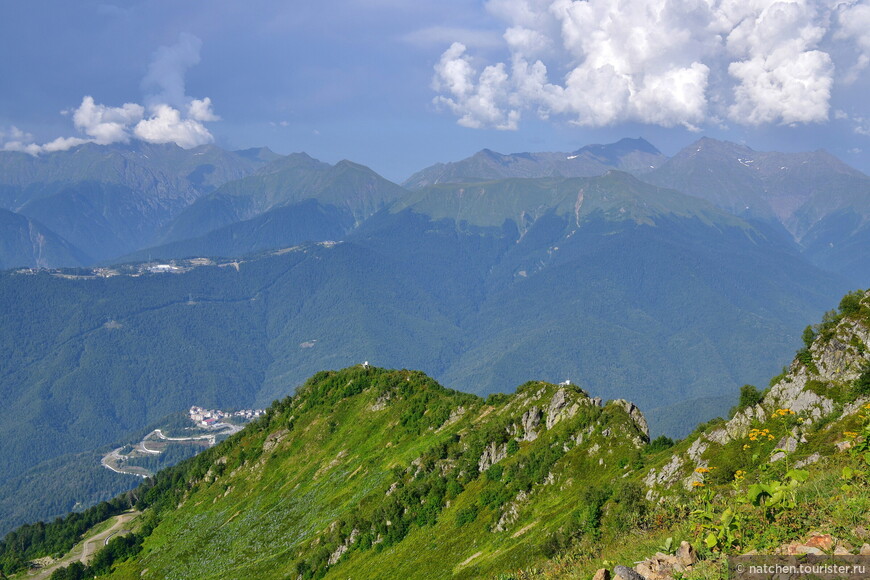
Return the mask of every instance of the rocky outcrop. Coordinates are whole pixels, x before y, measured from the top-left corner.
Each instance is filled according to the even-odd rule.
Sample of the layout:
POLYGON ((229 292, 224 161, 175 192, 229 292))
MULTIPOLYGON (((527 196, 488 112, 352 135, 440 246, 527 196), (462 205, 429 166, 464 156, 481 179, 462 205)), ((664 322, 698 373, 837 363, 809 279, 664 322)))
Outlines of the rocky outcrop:
POLYGON ((505 458, 507 455, 507 444, 505 443, 499 446, 494 442, 492 442, 486 446, 478 462, 478 469, 480 473, 485 472, 489 467, 505 458))
POLYGON ((647 440, 649 437, 649 429, 648 424, 643 414, 638 407, 631 402, 623 399, 617 399, 612 402, 622 407, 631 418, 641 432, 643 432, 647 440))
POLYGON ((528 496, 525 491, 520 491, 511 503, 509 503, 504 509, 497 523, 494 527, 493 530, 497 532, 503 532, 517 520, 519 516, 519 509, 526 500, 528 496))
POLYGON ((679 455, 674 455, 668 463, 663 466, 660 470, 652 469, 649 471, 644 481, 648 491, 646 496, 648 500, 653 501, 658 496, 654 490, 657 486, 668 488, 673 485, 679 479, 683 462, 683 458, 679 455))
POLYGON ((459 406, 452 410, 448 418, 438 429, 438 432, 448 427, 456 422, 465 414, 466 410, 464 406, 459 406))
POLYGON ((537 434, 536 429, 540 424, 542 416, 540 408, 535 406, 523 413, 521 420, 524 435, 521 440, 524 441, 533 441, 537 439, 537 434))
POLYGON ((653 556, 636 564, 634 569, 619 565, 614 568, 616 577, 625 580, 673 580, 677 574, 684 575, 691 571, 698 559, 694 548, 684 540, 675 554, 666 554, 659 552, 653 556))
POLYGON ((546 428, 549 430, 562 419, 561 411, 568 405, 568 399, 565 389, 562 388, 557 390, 551 400, 546 413, 546 428))
POLYGON ((268 435, 266 439, 263 444, 263 451, 268 452, 272 450, 289 432, 287 429, 281 429, 268 435))
POLYGON ((389 390, 378 397, 374 404, 371 405, 370 410, 373 411, 377 411, 384 410, 387 406, 392 397, 392 394, 389 390))
MULTIPOLYGON (((785 374, 772 386, 760 403, 742 409, 732 418, 719 427, 699 435, 683 455, 681 461, 672 460, 659 470, 651 469, 645 480, 648 489, 647 498, 659 497, 656 488, 671 487, 681 476, 686 489, 702 483, 704 478, 694 470, 709 467, 704 456, 711 456, 716 448, 747 437, 752 429, 764 424, 784 410, 800 417, 800 426, 779 439, 776 449, 770 456, 770 462, 782 459, 788 454, 799 452, 809 427, 835 412, 844 417, 859 412, 870 398, 865 395, 847 404, 837 403, 838 397, 853 384, 870 365, 870 327, 864 322, 842 317, 835 328, 820 326, 820 333, 809 349, 800 352, 785 374)), ((817 454, 802 461, 801 465, 807 465, 818 460, 817 454)), ((846 447, 849 442, 838 442, 837 447, 846 447)), ((870 297, 868 292, 863 299, 865 307, 870 297)), ((631 406, 625 408, 631 415, 631 406)))
POLYGON ((359 535, 359 530, 353 529, 350 535, 346 538, 344 542, 337 547, 335 551, 331 554, 328 560, 328 566, 334 566, 353 544, 359 535))

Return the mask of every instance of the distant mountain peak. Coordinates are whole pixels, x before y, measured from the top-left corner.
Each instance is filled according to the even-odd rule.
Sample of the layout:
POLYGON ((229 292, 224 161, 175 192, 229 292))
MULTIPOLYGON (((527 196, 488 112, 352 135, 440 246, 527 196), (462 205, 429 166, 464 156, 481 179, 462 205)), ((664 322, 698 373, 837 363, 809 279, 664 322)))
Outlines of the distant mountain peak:
POLYGON ((629 154, 633 152, 647 153, 653 155, 663 155, 658 149, 642 137, 636 138, 624 138, 612 144, 595 144, 584 146, 571 154, 577 156, 587 152, 597 156, 618 161, 618 158, 629 154))
POLYGON ((511 178, 564 177, 590 177, 602 175, 612 168, 638 174, 647 172, 661 165, 667 159, 659 150, 643 138, 625 138, 613 144, 588 145, 571 153, 557 152, 527 152, 504 154, 485 148, 470 157, 456 162, 435 164, 411 176, 403 185, 412 189, 443 183, 454 183, 511 178))

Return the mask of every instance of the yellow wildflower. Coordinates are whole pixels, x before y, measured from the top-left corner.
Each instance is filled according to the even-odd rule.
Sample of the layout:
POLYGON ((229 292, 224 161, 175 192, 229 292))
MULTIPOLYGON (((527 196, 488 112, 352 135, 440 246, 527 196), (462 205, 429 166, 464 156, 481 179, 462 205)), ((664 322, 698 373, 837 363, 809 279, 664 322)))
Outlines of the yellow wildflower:
POLYGON ((842 433, 846 438, 853 439, 857 437, 858 435, 856 432, 846 431, 842 433))
POLYGON ((695 472, 701 474, 709 473, 710 472, 710 468, 704 467, 699 467, 695 469, 695 472))
POLYGON ((702 482, 698 481, 694 481, 693 483, 692 481, 692 486, 696 488, 703 487, 706 485, 702 482))
POLYGON ((745 478, 746 472, 745 470, 737 470, 734 475, 734 479, 739 481, 745 478))
POLYGON ((743 450, 747 450, 747 449, 751 448, 751 445, 747 444, 744 444, 743 446, 743 450))

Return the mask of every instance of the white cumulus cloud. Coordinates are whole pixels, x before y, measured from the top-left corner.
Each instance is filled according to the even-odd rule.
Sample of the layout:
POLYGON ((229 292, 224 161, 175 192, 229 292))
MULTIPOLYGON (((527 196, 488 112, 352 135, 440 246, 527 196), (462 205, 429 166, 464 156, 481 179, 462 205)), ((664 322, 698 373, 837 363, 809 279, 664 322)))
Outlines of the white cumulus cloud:
POLYGON ((150 143, 174 143, 183 148, 189 148, 213 142, 213 138, 209 131, 197 120, 192 118, 182 118, 179 111, 165 104, 153 107, 151 117, 138 122, 134 129, 134 133, 137 138, 150 143))
POLYGON ((141 86, 150 92, 145 96, 145 104, 128 103, 115 107, 97 103, 91 95, 85 96, 79 106, 71 111, 61 111, 65 115, 71 115, 75 128, 84 136, 60 137, 44 144, 37 144, 33 136, 15 127, 6 132, 0 132, 0 148, 28 153, 34 155, 66 150, 87 143, 102 145, 128 142, 132 139, 161 144, 174 143, 183 148, 190 148, 213 142, 214 138, 204 123, 221 120, 214 112, 211 98, 196 99, 186 95, 184 77, 188 68, 198 63, 201 41, 192 35, 182 34, 177 44, 157 49, 141 86))
POLYGON ((848 42, 853 44, 854 50, 857 54, 855 63, 848 70, 846 82, 854 82, 858 76, 870 63, 870 4, 863 2, 849 4, 844 4, 837 16, 837 23, 839 27, 835 35, 835 39, 848 42))
POLYGON ((503 64, 488 66, 478 75, 470 59, 466 54, 466 47, 460 43, 454 43, 444 54, 436 67, 437 75, 433 85, 436 91, 446 91, 449 95, 436 98, 436 103, 447 107, 459 116, 459 124, 473 128, 489 126, 501 129, 516 129, 520 113, 510 109, 505 97, 509 94, 508 77, 503 64))
POLYGON ((189 118, 197 121, 204 122, 217 121, 221 118, 215 114, 212 109, 212 103, 210 97, 199 100, 195 99, 190 102, 187 109, 189 118))
POLYGON ((73 112, 73 119, 75 127, 91 137, 95 143, 104 145, 119 142, 128 142, 130 138, 128 127, 144 117, 144 106, 132 103, 127 103, 120 107, 110 107, 96 103, 91 96, 85 96, 80 106, 73 112))
POLYGON ((463 126, 515 129, 522 114, 530 111, 544 119, 557 115, 579 125, 600 126, 629 122, 696 128, 706 123, 718 124, 721 119, 747 125, 810 123, 827 121, 838 72, 850 69, 852 75, 870 64, 870 0, 853 0, 839 5, 825 0, 502 0, 488 0, 487 10, 504 23, 503 45, 510 57, 503 62, 479 63, 462 44, 455 43, 443 53, 435 68, 433 86, 439 94, 435 101, 455 114, 463 126), (854 48, 852 68, 838 66, 828 45, 832 42, 847 43, 854 48))

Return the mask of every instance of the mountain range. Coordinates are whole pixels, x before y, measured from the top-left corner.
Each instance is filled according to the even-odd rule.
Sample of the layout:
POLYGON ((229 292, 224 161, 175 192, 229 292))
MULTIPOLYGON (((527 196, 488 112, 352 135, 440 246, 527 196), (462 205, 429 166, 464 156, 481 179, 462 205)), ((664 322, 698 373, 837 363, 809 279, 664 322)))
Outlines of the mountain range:
POLYGON ((97 577, 121 579, 162 578, 561 578, 616 577, 621 579, 718 578, 726 576, 730 557, 741 556, 737 564, 847 565, 870 552, 865 518, 868 495, 867 454, 870 447, 870 292, 852 292, 804 334, 804 346, 765 390, 747 386, 727 416, 698 426, 679 443, 663 436, 651 440, 643 412, 625 398, 606 401, 570 382, 528 381, 510 392, 481 397, 445 388, 420 371, 382 369, 365 363, 313 375, 292 395, 273 402, 262 417, 226 441, 147 480, 130 492, 53 522, 20 527, 0 540, 0 573, 37 574, 57 580, 97 577))
MULTIPOLYGON (((57 473, 51 507, 32 498, 0 501, 0 521, 6 527, 59 514, 99 498, 82 477, 72 477, 85 455, 127 439, 165 416, 197 404, 217 408, 263 406, 290 393, 314 373, 369 361, 384 367, 419 369, 459 390, 480 395, 507 391, 532 378, 556 383, 568 378, 602 398, 629 398, 646 409, 652 433, 683 437, 699 421, 720 415, 735 402, 741 384, 764 382, 798 343, 802 328, 853 286, 867 285, 863 189, 870 179, 823 154, 753 154, 740 146, 703 139, 669 160, 643 139, 582 148, 572 153, 502 155, 485 151, 467 160, 423 170, 401 187, 350 161, 326 164, 301 153, 282 157, 264 149, 228 153, 210 145, 186 151, 174 146, 81 147, 36 158, 18 153, 0 152, 2 198, 11 227, 2 230, 5 266, 20 268, 0 273, 0 342, 7 354, 0 370, 0 490, 28 490, 34 474, 57 473), (803 184, 790 214, 781 212, 788 189, 803 184), (731 177, 743 186, 731 193, 731 177), (741 203, 725 203, 739 192, 741 203)), ((118 475, 116 486, 99 484, 103 498, 135 483, 118 475)))

